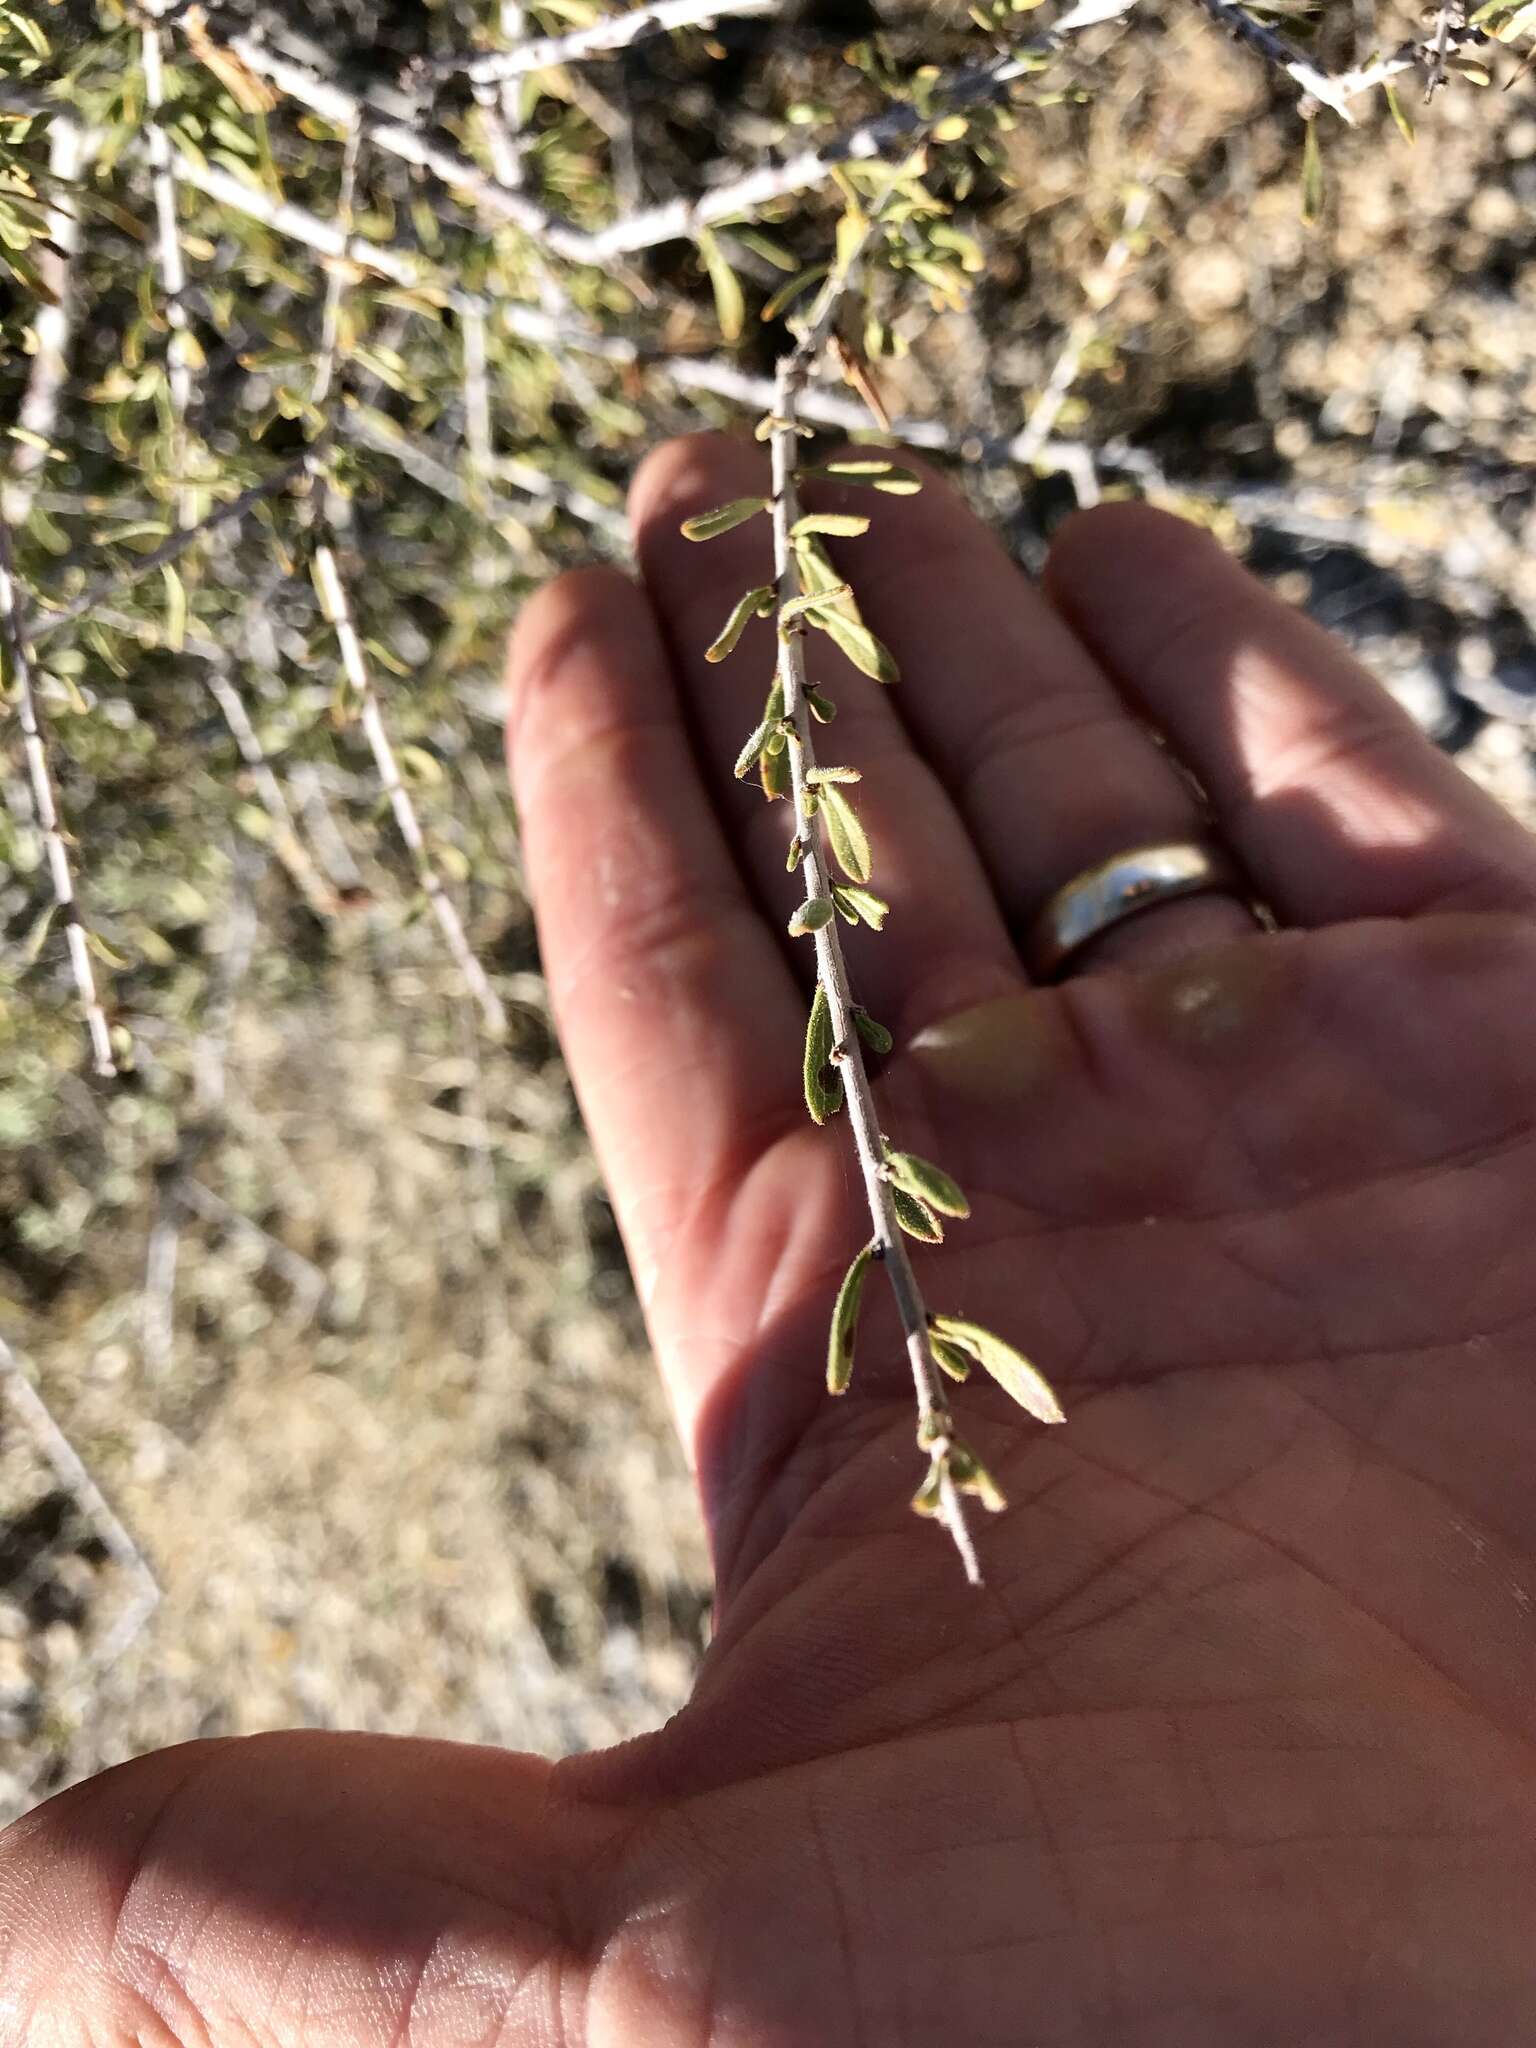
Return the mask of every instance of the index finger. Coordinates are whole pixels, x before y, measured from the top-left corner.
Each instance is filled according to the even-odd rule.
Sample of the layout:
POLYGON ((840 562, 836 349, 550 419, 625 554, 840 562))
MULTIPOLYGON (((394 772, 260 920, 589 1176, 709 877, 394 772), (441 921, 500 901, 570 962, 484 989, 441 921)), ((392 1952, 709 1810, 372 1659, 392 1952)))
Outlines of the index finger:
POLYGON ((521 613, 508 654, 508 757, 545 971, 571 1074, 620 1223, 642 1302, 648 1304, 663 1256, 685 1214, 699 1212, 701 1190, 728 1182, 770 1140, 803 1120, 798 1079, 807 1012, 780 949, 756 910, 704 791, 656 624, 645 594, 616 570, 574 571, 539 592, 521 613))

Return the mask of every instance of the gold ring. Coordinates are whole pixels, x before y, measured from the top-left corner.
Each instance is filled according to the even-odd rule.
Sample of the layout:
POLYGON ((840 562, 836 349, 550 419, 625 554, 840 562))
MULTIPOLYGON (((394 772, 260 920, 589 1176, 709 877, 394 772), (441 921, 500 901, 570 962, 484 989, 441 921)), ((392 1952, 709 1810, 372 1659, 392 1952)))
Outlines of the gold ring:
POLYGON ((1032 922, 1024 949, 1031 974, 1041 982, 1058 978, 1068 960, 1090 942, 1126 920, 1160 904, 1192 894, 1218 892, 1233 893, 1247 904, 1250 892, 1230 857, 1216 846, 1197 841, 1169 841, 1135 847, 1087 869, 1057 890, 1032 922))

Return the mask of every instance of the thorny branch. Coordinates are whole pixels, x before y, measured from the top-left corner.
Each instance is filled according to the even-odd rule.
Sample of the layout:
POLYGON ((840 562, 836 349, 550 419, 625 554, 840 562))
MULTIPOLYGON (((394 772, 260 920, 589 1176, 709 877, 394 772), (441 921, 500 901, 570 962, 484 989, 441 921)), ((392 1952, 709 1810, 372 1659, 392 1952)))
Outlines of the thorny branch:
POLYGON ((446 56, 423 67, 426 76, 438 81, 460 75, 472 84, 493 84, 589 57, 611 54, 645 37, 691 26, 706 27, 723 18, 771 14, 781 11, 785 0, 657 0, 652 4, 615 14, 568 33, 521 41, 508 51, 446 56))
POLYGON ((84 1010, 97 1074, 108 1079, 118 1072, 107 1019, 96 988, 87 932, 82 922, 33 689, 29 637, 15 574, 9 523, 0 516, 0 632, 5 639, 35 811, 47 855, 57 914, 64 926, 75 983, 84 1010))
MULTIPOLYGON (((401 837, 411 857, 420 884, 463 981, 478 1004, 488 1030, 498 1038, 506 1033, 506 1013, 471 945, 458 912, 439 875, 397 760, 332 541, 333 505, 324 459, 328 438, 322 431, 312 446, 305 467, 311 490, 319 494, 316 504, 315 582, 323 613, 335 633, 348 686, 356 702, 359 720, 401 837)), ((345 279, 341 265, 331 266, 322 319, 322 335, 309 401, 323 423, 338 365, 345 279)), ((344 234, 351 210, 360 137, 355 126, 348 131, 340 211, 344 234)))
POLYGON ((45 445, 52 440, 68 369, 68 355, 75 302, 75 265, 80 239, 80 214, 72 199, 58 196, 76 183, 85 166, 92 139, 71 115, 56 112, 49 125, 49 167, 48 246, 39 253, 39 273, 52 295, 52 302, 40 304, 32 322, 35 347, 31 370, 16 421, 21 433, 11 457, 8 477, 0 497, 5 518, 13 529, 23 526, 29 514, 46 458, 45 445))

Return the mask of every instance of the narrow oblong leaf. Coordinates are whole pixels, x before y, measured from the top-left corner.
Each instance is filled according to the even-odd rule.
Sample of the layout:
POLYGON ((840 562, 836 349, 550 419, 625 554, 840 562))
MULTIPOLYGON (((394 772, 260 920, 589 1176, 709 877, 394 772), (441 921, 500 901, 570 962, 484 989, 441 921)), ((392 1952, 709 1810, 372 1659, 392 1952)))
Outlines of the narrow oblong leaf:
POLYGON ((890 907, 888 903, 868 890, 835 882, 832 892, 839 908, 850 921, 857 919, 877 931, 881 930, 890 907))
POLYGON ((792 873, 798 867, 805 853, 805 843, 797 833, 791 839, 786 856, 786 870, 792 873))
POLYGON ((929 1344, 935 1361, 950 1378, 958 1382, 963 1382, 968 1379, 974 1364, 972 1357, 958 1346, 930 1333, 929 1344))
POLYGON ((901 1189, 892 1187, 892 1200, 897 1221, 904 1232, 921 1242, 935 1244, 943 1242, 943 1229, 938 1217, 924 1202, 901 1189))
POLYGON ((868 1011, 856 1006, 853 1012, 854 1025, 859 1034, 876 1054, 884 1056, 892 1051, 894 1040, 889 1030, 870 1015, 868 1011))
POLYGON ((766 323, 776 319, 806 291, 826 275, 829 267, 826 263, 818 263, 807 268, 778 288, 761 309, 760 318, 766 323))
POLYGON ((811 623, 827 634, 838 648, 860 672, 881 683, 892 684, 899 681, 900 671, 894 657, 884 645, 862 622, 850 618, 834 609, 820 609, 810 613, 811 623))
POLYGON ((705 658, 712 663, 722 661, 734 650, 747 626, 753 618, 762 615, 765 609, 771 609, 774 593, 771 586, 763 585, 749 590, 742 595, 715 641, 706 649, 705 658))
POLYGON ((1316 120, 1309 120, 1305 125, 1305 137, 1303 153, 1301 193, 1301 217, 1307 225, 1314 225, 1321 217, 1324 197, 1324 172, 1316 120))
POLYGON ((834 1046, 831 1014, 825 988, 818 982, 809 1017, 804 1050, 804 1090, 807 1107, 813 1121, 821 1126, 842 1107, 844 1096, 843 1083, 830 1063, 834 1046))
POLYGON ((989 1512, 1000 1512, 1007 1506, 1006 1498, 988 1470, 968 1447, 957 1442, 951 1445, 949 1456, 949 1475, 959 1491, 978 1498, 989 1512))
POLYGON ((782 682, 776 678, 770 689, 765 704, 762 720, 749 737, 735 763, 734 772, 737 779, 744 779, 759 753, 765 749, 782 716, 784 703, 782 682))
POLYGON ((861 771, 851 766, 835 765, 819 765, 808 772, 806 779, 809 784, 853 784, 862 780, 861 771))
POLYGON ((931 1333, 966 1350, 1013 1399, 1043 1423, 1056 1424, 1065 1420, 1064 1411, 1048 1382, 1022 1353, 995 1333, 971 1321, 947 1315, 935 1315, 930 1318, 931 1333))
POLYGON ((917 1155, 907 1152, 889 1152, 886 1159, 886 1172, 893 1185, 904 1189, 944 1215, 964 1219, 970 1215, 970 1203, 956 1182, 940 1168, 917 1155))
POLYGON ((840 602, 852 598, 852 587, 844 581, 823 589, 807 591, 787 602, 780 610, 781 625, 803 616, 812 615, 819 624, 819 615, 840 602))
POLYGON ((827 1389, 830 1394, 839 1395, 846 1391, 851 1378, 858 1315, 864 1284, 873 1257, 874 1245, 866 1245, 855 1257, 844 1276, 834 1306, 830 1328, 827 1367, 827 1389))
POLYGON ((925 1480, 912 1499, 911 1507, 914 1512, 925 1517, 937 1517, 943 1511, 943 1462, 936 1458, 931 1465, 925 1480))
POLYGON ((815 687, 808 687, 806 693, 806 701, 813 717, 818 723, 829 724, 836 715, 836 703, 815 687))
POLYGON ((768 508, 769 500, 761 497, 749 497, 733 501, 683 521, 680 528, 682 535, 691 541, 705 541, 730 531, 768 508))
POLYGON ((745 316, 745 301, 740 282, 725 256, 715 235, 707 228, 701 228, 697 235, 697 244, 713 290, 718 321, 723 339, 730 343, 740 338, 745 316))
POLYGON ((868 883, 871 872, 871 859, 868 839, 852 805, 835 784, 818 786, 818 798, 826 820, 833 852, 844 872, 855 883, 868 883))
POLYGON ((862 536, 868 532, 871 522, 867 515, 820 512, 807 514, 798 519, 790 529, 792 538, 812 534, 848 538, 862 536))
POLYGON ((812 897, 799 906, 789 921, 788 928, 790 936, 800 936, 812 933, 824 927, 834 914, 834 906, 830 897, 812 897))
POLYGON ((792 780, 787 750, 770 751, 765 748, 759 759, 760 782, 765 795, 770 801, 785 798, 790 791, 792 780))

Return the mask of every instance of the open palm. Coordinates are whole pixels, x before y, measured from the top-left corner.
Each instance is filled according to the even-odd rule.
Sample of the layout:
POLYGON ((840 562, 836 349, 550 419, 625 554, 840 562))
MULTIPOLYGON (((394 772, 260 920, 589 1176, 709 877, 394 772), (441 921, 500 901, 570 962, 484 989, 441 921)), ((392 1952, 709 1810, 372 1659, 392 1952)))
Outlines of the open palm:
POLYGON ((955 1405, 1011 1503, 978 1531, 986 1588, 971 1592, 943 1535, 906 1509, 921 1469, 895 1322, 872 1287, 852 1393, 829 1403, 820 1373, 831 1290, 866 1228, 844 1132, 810 1129, 797 1091, 810 955, 786 937, 785 811, 732 783, 728 765, 758 713, 769 653, 751 640, 724 670, 699 655, 740 589, 762 579, 760 521, 700 550, 676 536, 682 516, 762 486, 759 452, 708 436, 653 455, 635 486, 644 586, 603 571, 562 579, 525 613, 513 654, 512 767, 561 1028, 711 1522, 720 1592, 717 1634, 689 1709, 653 1738, 566 1763, 377 1738, 298 1735, 196 1745, 138 1762, 59 1799, 0 1838, 0 2048, 375 2048, 821 2048, 1506 2046, 1536 2032, 1534 1784, 1536 1070, 1527 1024, 1536 998, 1535 846, 1434 753, 1327 640, 1269 600, 1191 529, 1134 507, 1088 515, 1057 546, 1043 601, 936 482, 846 551, 869 621, 903 661, 897 693, 823 663, 892 919, 849 943, 856 993, 898 1038, 876 1086, 887 1130, 961 1179, 974 1217, 919 1262, 927 1300, 999 1327, 1051 1372, 1070 1420, 1046 1432, 974 1382, 955 1405), (1119 928, 1056 990, 1029 986, 1017 937, 1060 881, 1123 847, 1204 830, 1202 803, 1145 718, 1191 767, 1280 930, 1215 895, 1163 906, 1119 928))

